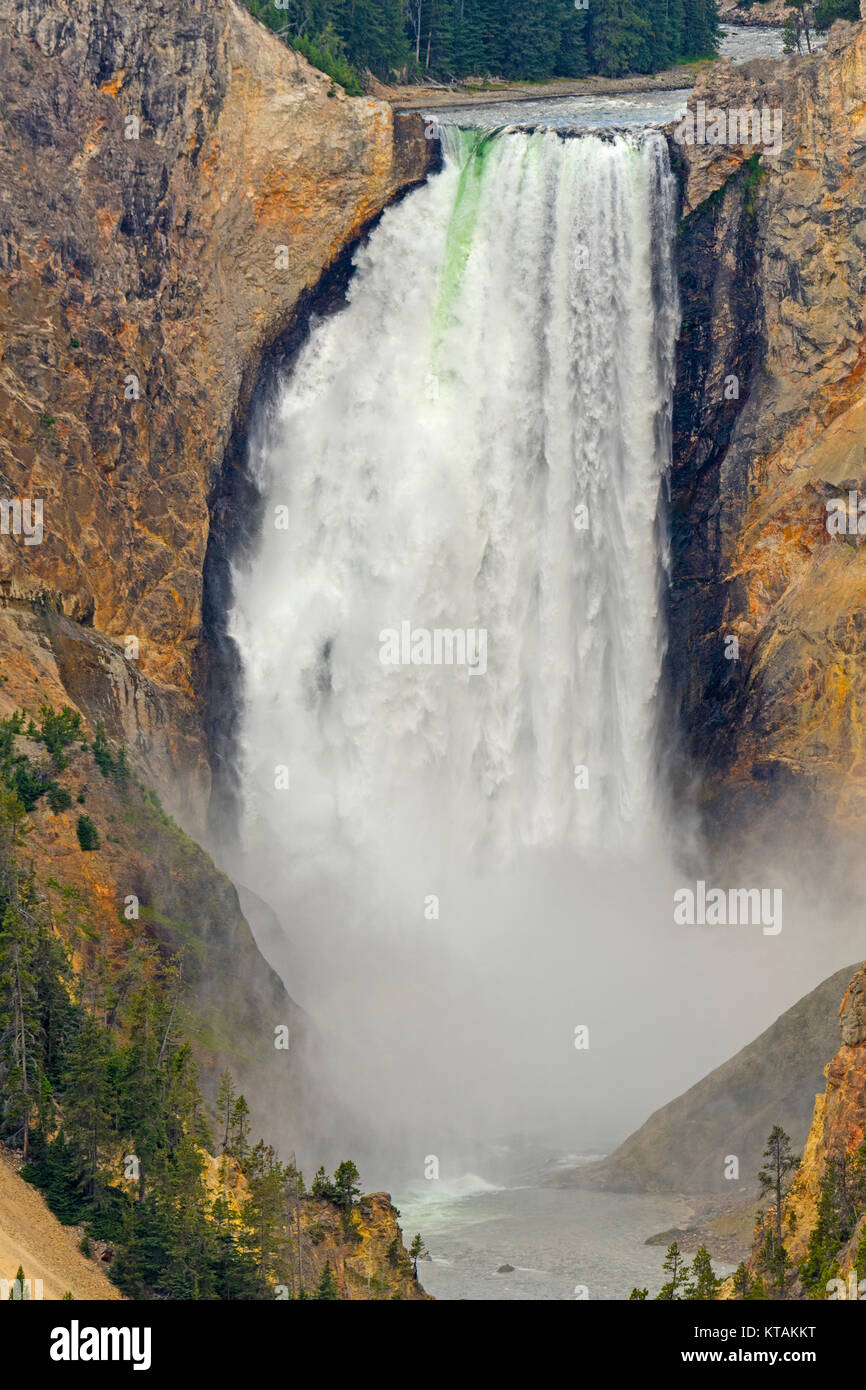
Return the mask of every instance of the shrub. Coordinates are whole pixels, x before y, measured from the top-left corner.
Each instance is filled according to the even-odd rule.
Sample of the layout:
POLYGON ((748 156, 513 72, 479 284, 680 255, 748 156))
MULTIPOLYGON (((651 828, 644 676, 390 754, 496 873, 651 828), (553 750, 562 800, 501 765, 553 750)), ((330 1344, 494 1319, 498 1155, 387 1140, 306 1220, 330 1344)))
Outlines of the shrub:
POLYGON ((78 816, 77 827, 77 834, 80 846, 83 851, 92 851, 100 848, 100 841, 96 827, 91 819, 83 814, 78 816))
POLYGON ((56 814, 66 810, 72 805, 72 799, 70 793, 64 788, 52 781, 48 784, 47 791, 47 797, 51 811, 56 814))

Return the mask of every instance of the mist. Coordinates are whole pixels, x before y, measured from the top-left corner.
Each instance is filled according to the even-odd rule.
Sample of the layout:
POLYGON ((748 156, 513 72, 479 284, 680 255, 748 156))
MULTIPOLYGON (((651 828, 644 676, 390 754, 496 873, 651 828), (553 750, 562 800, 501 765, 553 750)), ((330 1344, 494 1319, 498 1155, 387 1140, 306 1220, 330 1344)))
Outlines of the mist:
POLYGON ((423 1179, 431 1155, 443 1177, 484 1171, 496 1152, 607 1152, 651 1113, 742 1047, 815 984, 863 952, 844 909, 825 932, 788 852, 729 856, 701 842, 694 806, 670 792, 674 738, 663 690, 667 556, 664 505, 678 308, 672 257, 674 192, 663 137, 563 140, 553 133, 486 138, 451 132, 444 172, 385 216, 359 255, 345 310, 318 324, 251 434, 250 469, 264 500, 264 527, 254 556, 236 563, 230 629, 242 669, 239 836, 219 849, 225 868, 273 911, 279 930, 249 914, 261 947, 316 1027, 321 1094, 335 1098, 327 1133, 309 1135, 316 1163, 353 1154, 369 1183, 391 1186, 423 1179), (676 925, 673 894, 702 878, 717 888, 782 889, 783 929, 771 937, 758 921, 725 926, 676 925), (384 662, 385 643, 408 627, 401 660, 384 662), (484 670, 472 665, 473 640, 454 640, 484 631, 484 670))

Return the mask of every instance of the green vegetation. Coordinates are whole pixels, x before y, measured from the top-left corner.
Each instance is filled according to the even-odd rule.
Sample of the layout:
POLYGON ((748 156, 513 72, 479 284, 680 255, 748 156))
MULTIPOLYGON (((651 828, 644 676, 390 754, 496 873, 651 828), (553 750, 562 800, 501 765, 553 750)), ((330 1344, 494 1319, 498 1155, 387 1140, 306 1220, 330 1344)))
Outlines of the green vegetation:
MULTIPOLYGON (((30 813, 44 795, 52 812, 58 815, 72 806, 71 793, 57 783, 56 776, 69 767, 68 750, 74 743, 85 749, 88 745, 82 727, 80 715, 67 707, 55 712, 49 705, 41 705, 37 721, 21 710, 0 721, 0 782, 16 794, 26 812, 30 813), (19 738, 43 745, 48 756, 48 765, 17 748, 19 738)), ((124 747, 113 754, 107 740, 104 727, 100 722, 97 727, 92 749, 95 760, 103 775, 111 778, 122 788, 131 776, 124 747)), ((78 825, 78 834, 82 849, 96 849, 99 843, 95 828, 87 816, 81 816, 78 825)), ((82 792, 76 799, 83 804, 85 796, 82 792)))
MULTIPOLYGON (((786 1299, 796 1279, 807 1299, 826 1300, 830 1283, 840 1275, 840 1254, 860 1229, 853 1267, 858 1281, 866 1275, 866 1139, 853 1154, 842 1152, 828 1154, 821 1178, 816 1221, 812 1229, 805 1259, 795 1268, 784 1244, 784 1201, 800 1162, 792 1153, 789 1137, 777 1124, 770 1133, 764 1154, 765 1164, 758 1176, 763 1194, 771 1198, 770 1208, 758 1215, 754 1277, 742 1263, 733 1277, 734 1296, 739 1299, 786 1299)), ((793 1227, 793 1212, 786 1218, 789 1229, 793 1227)))
POLYGON ((514 80, 543 81, 555 76, 571 78, 593 73, 617 77, 627 73, 649 73, 681 62, 716 55, 718 40, 718 18, 715 0, 594 0, 581 9, 571 0, 405 0, 279 0, 245 0, 249 11, 352 95, 361 92, 365 73, 405 81, 493 76, 514 80))
POLYGON ((717 1299, 721 1281, 715 1274, 712 1268, 709 1254, 703 1245, 696 1253, 691 1270, 691 1280, 686 1289, 685 1297, 690 1300, 712 1300, 717 1299))
MULTIPOLYGON (((796 1269, 784 1244, 784 1204, 801 1161, 792 1152, 790 1137, 776 1124, 769 1134, 764 1152, 764 1164, 758 1175, 762 1195, 771 1199, 768 1209, 759 1212, 753 1272, 742 1262, 732 1277, 732 1294, 738 1300, 786 1299, 796 1276, 807 1299, 826 1299, 829 1284, 840 1275, 840 1253, 859 1231, 854 1263, 857 1281, 866 1278, 866 1139, 853 1155, 842 1152, 830 1155, 826 1161, 821 1181, 816 1224, 812 1229, 806 1258, 796 1269)), ((722 1283, 714 1273, 708 1251, 701 1246, 689 1268, 675 1242, 668 1247, 663 1267, 667 1277, 657 1296, 658 1300, 716 1300, 722 1283)), ((645 1288, 632 1288, 629 1301, 643 1301, 649 1296, 645 1288)), ((786 1218, 789 1229, 793 1227, 793 1212, 786 1218)))
MULTIPOLYGON (((305 57, 312 65, 328 75, 351 96, 363 94, 363 89, 355 71, 348 61, 343 43, 329 23, 321 34, 315 39, 309 39, 301 35, 294 36, 291 41, 291 46, 305 57)), ((327 95, 334 96, 333 84, 327 95)))
MULTIPOLYGON (((43 773, 67 766, 70 743, 84 742, 79 717, 67 709, 57 714, 45 707, 36 723, 22 713, 0 723, 0 1139, 23 1156, 22 1176, 39 1187, 60 1222, 83 1225, 82 1253, 106 1240, 114 1251, 109 1277, 133 1299, 261 1299, 274 1297, 278 1285, 293 1299, 314 1296, 306 1231, 304 1178, 293 1163, 284 1164, 266 1141, 250 1142, 249 1107, 227 1071, 220 1080, 214 1142, 187 1031, 183 957, 148 936, 143 919, 119 927, 128 933, 122 951, 111 952, 91 923, 85 894, 51 880, 43 891, 20 853, 30 828, 18 783, 43 795, 43 773), (52 766, 44 770, 16 748, 25 740, 44 745, 52 766), (78 974, 72 970, 73 956, 87 964, 78 974), (20 774, 26 764, 32 783, 20 774)), ((356 1164, 344 1159, 331 1179, 319 1170, 325 1197, 340 1211, 337 1241, 359 1241, 356 1215, 360 1184, 356 1164)), ((99 730, 92 751, 104 776, 125 787, 129 769, 99 730)), ((319 1282, 314 1297, 340 1297, 332 1268, 319 1282)), ((94 848, 95 826, 81 815, 77 825, 82 849, 94 848)), ((130 814, 141 814, 137 796, 130 801, 130 814)), ((162 815, 144 798, 145 815, 162 815)))
POLYGON ((339 1297, 336 1279, 330 1261, 326 1261, 316 1288, 315 1298, 322 1300, 332 1300, 336 1301, 339 1297))
POLYGON ((814 12, 814 27, 819 32, 826 32, 837 19, 841 19, 853 22, 860 21, 860 11, 859 0, 820 0, 814 12))
POLYGON ((339 1164, 335 1171, 333 1186, 336 1195, 334 1201, 345 1210, 351 1208, 360 1192, 359 1181, 359 1175, 356 1165, 350 1160, 345 1160, 339 1164))
POLYGON ((125 750, 121 744, 116 755, 113 754, 107 740, 104 725, 100 722, 96 727, 93 749, 94 758, 103 776, 111 778, 121 786, 125 786, 130 776, 130 770, 127 762, 125 750))
POLYGON ((761 1265, 773 1276, 778 1296, 784 1297, 790 1262, 784 1245, 782 1225, 783 1201, 789 1190, 800 1161, 792 1152, 790 1136, 776 1124, 769 1135, 764 1153, 765 1165, 757 1174, 762 1194, 774 1198, 772 1217, 764 1222, 764 1238, 761 1251, 761 1265))
POLYGON ((70 794, 60 787, 54 775, 68 768, 68 758, 65 751, 73 742, 83 743, 80 715, 67 708, 57 713, 44 704, 40 709, 38 722, 28 717, 25 711, 17 711, 10 717, 0 721, 0 782, 16 794, 26 812, 31 812, 41 797, 46 795, 52 812, 58 813, 72 804, 70 794), (44 746, 49 756, 49 765, 34 761, 28 753, 19 751, 17 741, 19 737, 44 746))
POLYGON ((759 153, 744 161, 743 169, 744 206, 750 216, 754 215, 756 208, 757 191, 767 175, 767 171, 761 166, 759 153))
MULTIPOLYGON (((668 1277, 656 1297, 656 1301, 713 1300, 718 1297, 721 1281, 714 1273, 708 1251, 702 1246, 696 1253, 691 1266, 685 1261, 676 1240, 667 1249, 663 1268, 668 1277)), ((644 1301, 648 1299, 648 1289, 635 1287, 631 1290, 628 1301, 644 1301)))
POLYGON ((685 1296, 688 1280, 688 1265, 684 1262, 676 1240, 668 1248, 663 1264, 663 1268, 668 1277, 657 1296, 657 1300, 668 1301, 681 1299, 685 1296))
POLYGON ((762 1276, 752 1277, 745 1265, 741 1262, 733 1277, 733 1289, 735 1299, 740 1300, 766 1301, 769 1296, 762 1276))
MULTIPOLYGON (((800 1276, 808 1298, 825 1299, 827 1285, 839 1272, 839 1253, 853 1235, 866 1210, 866 1140, 853 1155, 842 1153, 828 1156, 821 1180, 816 1224, 812 1231, 806 1258, 800 1269, 800 1276)), ((864 1277, 863 1263, 866 1252, 866 1223, 864 1223, 855 1259, 858 1280, 864 1277)))
POLYGON ((424 1244, 420 1233, 417 1233, 411 1243, 408 1254, 413 1263, 413 1273, 416 1281, 418 1277, 417 1263, 418 1259, 427 1255, 427 1250, 424 1244))
POLYGON ((78 841, 82 851, 94 851, 100 848, 100 839, 95 825, 89 816, 82 814, 78 818, 76 828, 78 841))

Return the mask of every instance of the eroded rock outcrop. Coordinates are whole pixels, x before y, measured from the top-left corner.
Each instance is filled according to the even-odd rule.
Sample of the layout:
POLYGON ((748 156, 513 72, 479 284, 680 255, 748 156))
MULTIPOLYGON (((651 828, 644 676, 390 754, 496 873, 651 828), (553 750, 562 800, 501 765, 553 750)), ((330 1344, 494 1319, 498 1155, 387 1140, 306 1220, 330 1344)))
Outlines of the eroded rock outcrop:
MULTIPOLYGON (((829 1159, 854 1158, 866 1135, 866 969, 865 965, 851 979, 839 1010, 840 1046, 825 1070, 826 1090, 816 1096, 812 1122, 803 1153, 790 1193, 784 1202, 785 1248, 793 1265, 800 1265, 806 1257, 811 1237, 818 1219, 822 1180, 829 1159)), ((838 1253, 838 1273, 844 1282, 855 1265, 858 1245, 863 1231, 864 1219, 861 1214, 851 1238, 838 1253)), ((752 1254, 751 1267, 754 1273, 760 1266, 760 1236, 752 1254)), ((799 1296, 802 1290, 795 1284, 794 1295, 799 1296)))
POLYGON ((759 0, 748 8, 741 6, 737 0, 719 0, 718 6, 719 16, 723 23, 739 26, 760 27, 781 27, 790 13, 785 7, 785 0, 759 0))
POLYGON ((839 829, 861 830, 866 816, 866 766, 862 754, 862 713, 866 697, 866 552, 860 534, 830 534, 827 501, 866 495, 866 348, 863 316, 866 269, 866 27, 838 23, 822 56, 734 66, 722 62, 701 76, 689 106, 781 111, 780 147, 670 144, 683 177, 684 217, 679 240, 684 317, 676 394, 673 493, 673 588, 670 665, 692 757, 703 775, 714 822, 785 800, 789 808, 806 803, 839 829))
MULTIPOLYGON (((158 694, 176 729, 192 729, 193 665, 201 627, 202 572, 209 528, 209 498, 235 418, 243 411, 264 351, 285 326, 300 296, 392 198, 425 175, 432 155, 420 118, 368 99, 350 99, 231 0, 157 0, 143 7, 120 0, 1 0, 0 61, 3 69, 0 154, 0 495, 44 500, 44 539, 27 547, 20 536, 0 535, 0 596, 14 612, 29 603, 56 611, 117 647, 130 635, 138 638, 139 701, 158 694)), ((148 773, 177 808, 171 770, 186 784, 185 824, 200 825, 209 771, 200 733, 198 749, 163 746, 148 773)))

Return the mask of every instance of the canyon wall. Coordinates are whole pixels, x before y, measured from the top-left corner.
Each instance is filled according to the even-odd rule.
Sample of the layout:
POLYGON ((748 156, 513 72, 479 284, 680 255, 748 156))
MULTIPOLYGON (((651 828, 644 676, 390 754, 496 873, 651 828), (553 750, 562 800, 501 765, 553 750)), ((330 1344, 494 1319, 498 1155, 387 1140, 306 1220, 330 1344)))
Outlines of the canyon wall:
POLYGON ((0 0, 0 62, 5 73, 0 108, 0 491, 6 497, 43 499, 44 539, 29 547, 22 536, 0 535, 0 643, 34 676, 47 648, 72 701, 103 721, 194 834, 203 824, 210 773, 193 686, 201 634, 202 576, 214 495, 233 424, 243 417, 263 354, 289 323, 300 298, 391 199, 426 175, 433 148, 417 115, 396 115, 381 101, 350 99, 231 0, 156 0, 144 7, 118 0, 0 0))
POLYGON ((679 253, 683 315, 674 416, 673 526, 670 678, 710 824, 751 819, 769 807, 818 814, 837 830, 862 831, 866 815, 866 770, 861 742, 866 689, 866 552, 859 534, 830 534, 826 503, 856 490, 866 497, 866 351, 863 314, 866 274, 866 26, 836 24, 824 55, 779 63, 760 59, 740 67, 721 62, 702 75, 688 105, 782 113, 779 147, 670 143, 684 191, 679 253))
MULTIPOLYGON (((133 892, 142 902, 136 929, 166 953, 185 950, 190 1028, 210 1098, 220 1069, 229 1064, 253 1106, 254 1122, 284 1146, 302 1145, 304 1125, 327 1133, 327 1099, 305 1089, 310 1028, 256 948, 233 887, 149 796, 152 787, 186 831, 198 836, 205 825, 210 769, 202 716, 202 599, 206 549, 220 502, 230 441, 239 436, 263 356, 285 334, 305 297, 388 203, 425 176, 434 156, 419 116, 394 114, 385 103, 346 95, 231 0, 149 0, 0 0, 0 498, 41 500, 44 535, 17 533, 6 507, 0 537, 0 719, 19 709, 70 706, 82 714, 86 736, 101 722, 141 780, 121 794, 82 750, 69 768, 72 808, 54 811, 40 800, 29 821, 28 854, 41 890, 80 895, 92 931, 120 968, 125 949, 124 900, 133 892), (75 836, 81 800, 100 835, 100 849, 85 854, 75 836), (274 1051, 274 1027, 291 1024, 291 1059, 274 1051)), ((40 749, 18 741, 42 777, 40 749)))
MULTIPOLYGON (((766 818, 800 843, 861 845, 866 813, 863 714, 866 697, 866 523, 857 510, 866 493, 866 343, 863 338, 866 276, 866 24, 833 27, 825 54, 778 64, 760 60, 738 68, 720 63, 701 77, 689 103, 692 113, 758 108, 782 119, 778 145, 688 144, 671 136, 671 153, 683 183, 679 253, 683 317, 674 416, 671 642, 669 672, 708 826, 747 828, 751 836, 766 818), (838 503, 845 508, 845 528, 827 526, 838 503)), ((821 1180, 828 1156, 856 1153, 866 1127, 866 977, 861 969, 849 983, 840 1008, 841 1037, 814 1110, 801 1166, 785 1208, 786 1249, 794 1264, 804 1260, 817 1217, 821 1180)), ((853 1266, 863 1219, 838 1260, 843 1278, 853 1266)), ((760 1268, 760 1238, 749 1265, 760 1268)), ((797 1279, 790 1296, 804 1296, 797 1279)))
MULTIPOLYGON (((785 1247, 794 1262, 804 1259, 817 1215, 820 1185, 827 1158, 844 1154, 853 1157, 866 1136, 866 970, 865 966, 855 974, 844 994, 839 1010, 839 1046, 833 1058, 825 1068, 826 1090, 816 1097, 812 1123, 803 1154, 803 1158, 784 1208, 791 1233, 785 1247)), ((841 1273, 844 1278, 852 1266, 859 1229, 841 1259, 841 1273)))
POLYGON ((607 1158, 559 1173, 549 1185, 601 1188, 605 1190, 742 1194, 749 1197, 755 1192, 767 1136, 774 1124, 782 1124, 799 1152, 807 1137, 825 1062, 838 1046, 838 1001, 854 971, 850 966, 828 978, 778 1018, 761 1035, 682 1094, 656 1111, 607 1158), (735 1154, 739 1162, 739 1178, 729 1178, 728 1155, 735 1154))

